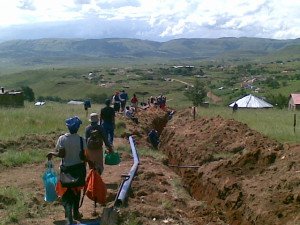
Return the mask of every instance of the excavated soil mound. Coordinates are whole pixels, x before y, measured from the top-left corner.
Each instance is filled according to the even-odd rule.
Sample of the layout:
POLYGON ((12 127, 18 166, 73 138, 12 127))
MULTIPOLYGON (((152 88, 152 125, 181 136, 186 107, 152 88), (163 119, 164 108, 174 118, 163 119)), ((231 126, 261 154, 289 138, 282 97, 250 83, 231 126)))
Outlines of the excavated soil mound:
POLYGON ((198 166, 198 168, 176 168, 176 172, 183 178, 185 185, 190 194, 198 200, 204 201, 217 210, 223 221, 232 225, 239 224, 245 225, 250 224, 262 225, 271 224, 300 224, 300 168, 299 164, 300 158, 300 146, 289 147, 268 138, 257 132, 252 130, 245 124, 232 120, 226 120, 220 117, 210 118, 200 118, 194 121, 187 110, 176 114, 172 120, 167 124, 160 137, 161 141, 159 148, 168 156, 169 164, 182 166, 198 166))
POLYGON ((4 152, 8 149, 12 148, 16 149, 20 151, 31 149, 48 149, 54 148, 56 141, 57 136, 60 136, 56 133, 51 133, 43 135, 39 134, 34 134, 26 135, 15 140, 3 141, 0 140, 0 153, 4 152))

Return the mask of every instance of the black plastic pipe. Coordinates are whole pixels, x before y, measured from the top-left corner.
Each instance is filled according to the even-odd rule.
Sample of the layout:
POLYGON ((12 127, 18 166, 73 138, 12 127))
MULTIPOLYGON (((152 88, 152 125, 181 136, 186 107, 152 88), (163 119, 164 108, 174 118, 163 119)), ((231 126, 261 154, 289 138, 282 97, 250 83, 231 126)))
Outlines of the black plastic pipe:
POLYGON ((132 136, 130 136, 129 139, 130 144, 133 158, 133 164, 128 174, 129 178, 125 180, 123 180, 123 184, 121 186, 121 190, 119 191, 117 199, 115 203, 115 206, 119 206, 123 204, 125 201, 128 194, 128 192, 131 186, 132 181, 137 172, 139 163, 140 162, 139 159, 137 151, 135 147, 135 145, 134 140, 132 136))

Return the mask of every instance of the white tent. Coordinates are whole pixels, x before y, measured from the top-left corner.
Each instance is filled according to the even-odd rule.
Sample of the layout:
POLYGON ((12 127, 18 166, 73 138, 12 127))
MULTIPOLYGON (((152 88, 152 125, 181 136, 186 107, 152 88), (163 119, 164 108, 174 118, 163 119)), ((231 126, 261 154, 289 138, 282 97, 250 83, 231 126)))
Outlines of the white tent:
POLYGON ((76 105, 80 105, 85 103, 82 101, 81 101, 72 100, 67 103, 67 104, 76 105))
MULTIPOLYGON (((250 94, 236 101, 238 108, 271 108, 274 106, 255 96, 250 94)), ((233 106, 235 102, 234 102, 229 105, 230 107, 234 107, 233 106)))

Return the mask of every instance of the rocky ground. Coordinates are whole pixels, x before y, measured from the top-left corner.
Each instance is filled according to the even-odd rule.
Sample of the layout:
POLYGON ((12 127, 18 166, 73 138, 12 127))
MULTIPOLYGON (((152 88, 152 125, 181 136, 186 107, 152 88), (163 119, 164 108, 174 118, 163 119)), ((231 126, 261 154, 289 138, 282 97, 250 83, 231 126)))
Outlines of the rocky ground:
MULTIPOLYGON (((126 138, 130 134, 134 135, 137 150, 147 147, 151 151, 160 151, 164 156, 160 158, 141 155, 138 173, 132 184, 132 188, 127 203, 119 208, 120 224, 176 224, 197 225, 206 224, 255 225, 282 224, 295 225, 300 224, 300 146, 283 144, 276 142, 249 128, 244 124, 231 120, 226 120, 220 117, 193 119, 189 110, 178 111, 169 121, 166 113, 157 109, 150 109, 138 111, 139 125, 135 124, 131 121, 126 121, 126 131, 121 138, 116 139, 115 147, 130 145, 126 138), (158 150, 151 149, 146 135, 152 127, 159 131, 161 142, 158 150)), ((2 169, 0 173, 0 185, 2 189, 10 185, 14 185, 31 194, 28 204, 28 212, 18 224, 64 224, 63 210, 58 201, 51 204, 43 202, 43 185, 40 177, 44 169, 44 164, 28 165, 18 168, 2 169)), ((131 154, 121 151, 122 161, 119 166, 106 166, 103 178, 108 186, 108 207, 112 204, 119 184, 121 180, 121 174, 128 173, 132 163, 131 154)), ((14 143, 0 143, 0 152, 5 150, 9 144, 22 146, 27 145, 46 145, 39 147, 49 148, 53 147, 57 134, 46 136, 26 137, 14 143), (36 137, 42 139, 35 142, 36 137)), ((103 208, 97 207, 98 216, 92 216, 93 206, 92 202, 86 198, 82 210, 85 221, 100 220, 103 208)), ((0 218, 8 214, 6 204, 15 202, 0 195, 0 218)))

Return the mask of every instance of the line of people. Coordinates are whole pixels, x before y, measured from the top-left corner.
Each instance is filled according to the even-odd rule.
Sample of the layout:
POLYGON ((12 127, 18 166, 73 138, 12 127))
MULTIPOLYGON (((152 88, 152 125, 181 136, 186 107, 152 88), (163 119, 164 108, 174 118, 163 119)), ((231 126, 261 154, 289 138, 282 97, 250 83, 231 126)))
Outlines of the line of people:
MULTIPOLYGON (((82 122, 77 116, 66 119, 66 127, 68 128, 68 132, 58 138, 56 145, 55 150, 47 154, 48 160, 51 160, 53 156, 61 158, 60 169, 62 175, 62 167, 66 172, 70 168, 75 171, 80 170, 80 174, 86 178, 86 170, 85 164, 87 163, 90 169, 94 169, 100 176, 104 171, 103 144, 105 144, 108 153, 114 153, 113 147, 116 112, 120 111, 124 112, 125 117, 129 118, 137 124, 139 123, 138 119, 135 115, 138 107, 138 100, 136 94, 134 94, 130 101, 132 106, 126 106, 128 98, 128 95, 123 89, 120 93, 116 92, 112 99, 113 102, 109 99, 105 99, 105 106, 101 109, 100 113, 91 113, 89 118, 90 124, 85 129, 85 139, 78 134, 78 131, 82 122), (98 134, 100 137, 98 141, 94 139, 98 134), (113 103, 113 108, 110 104, 113 103)), ((62 187, 57 191, 62 200, 61 201, 65 211, 65 216, 67 220, 67 224, 72 224, 74 220, 78 220, 82 218, 82 215, 79 211, 79 207, 81 192, 85 185, 79 185, 66 188, 62 187)), ((153 104, 162 108, 165 106, 166 98, 160 95, 157 99, 147 101, 149 105, 153 104)), ((157 135, 149 135, 150 140, 154 147, 158 146, 157 135)), ((62 179, 58 184, 62 185, 62 179)))
MULTIPOLYGON (((60 169, 60 174, 62 174, 62 168, 66 168, 66 171, 73 170, 73 172, 80 170, 82 171, 77 172, 86 178, 85 166, 81 166, 88 163, 90 169, 93 169, 97 171, 100 176, 104 172, 103 143, 105 144, 108 153, 113 153, 113 144, 115 124, 115 110, 110 106, 111 102, 108 98, 105 102, 105 107, 101 109, 100 116, 96 113, 90 113, 90 124, 85 129, 85 139, 78 134, 78 131, 82 122, 77 116, 66 119, 66 127, 68 128, 68 132, 58 138, 56 145, 55 150, 47 154, 48 160, 51 160, 53 156, 61 158, 60 169), (92 138, 96 132, 100 137, 98 141, 101 143, 92 143, 92 138), (96 146, 96 150, 95 148, 91 146, 96 146)), ((62 201, 61 201, 65 211, 65 216, 68 224, 73 224, 74 220, 79 220, 83 217, 79 210, 79 206, 82 189, 84 188, 85 184, 80 184, 70 187, 63 187, 62 182, 62 177, 61 175, 56 189, 58 196, 60 196, 62 201)))

